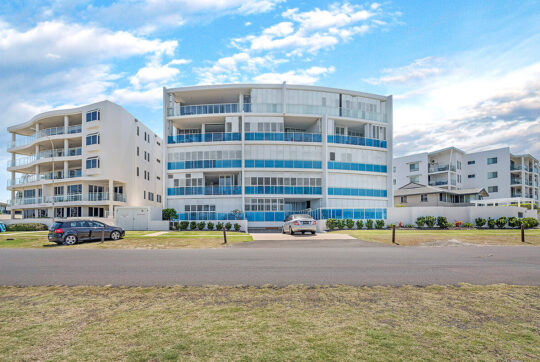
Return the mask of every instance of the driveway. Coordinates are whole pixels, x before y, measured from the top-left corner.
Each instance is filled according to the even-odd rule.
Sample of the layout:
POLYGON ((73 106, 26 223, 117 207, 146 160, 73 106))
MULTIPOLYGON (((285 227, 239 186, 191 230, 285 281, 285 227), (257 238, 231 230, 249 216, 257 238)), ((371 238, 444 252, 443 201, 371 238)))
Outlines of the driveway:
POLYGON ((352 240, 296 242, 280 241, 259 241, 267 247, 257 247, 257 242, 251 247, 231 247, 218 249, 164 250, 123 250, 55 249, 51 250, 29 249, 1 249, 0 254, 0 285, 124 285, 128 286, 199 285, 250 285, 259 286, 267 284, 282 286, 293 284, 322 285, 346 284, 351 285, 419 285, 468 283, 475 284, 501 283, 531 285, 540 285, 540 248, 531 246, 441 247, 423 247, 375 246, 352 240), (288 247, 278 247, 276 243, 290 243, 288 247))

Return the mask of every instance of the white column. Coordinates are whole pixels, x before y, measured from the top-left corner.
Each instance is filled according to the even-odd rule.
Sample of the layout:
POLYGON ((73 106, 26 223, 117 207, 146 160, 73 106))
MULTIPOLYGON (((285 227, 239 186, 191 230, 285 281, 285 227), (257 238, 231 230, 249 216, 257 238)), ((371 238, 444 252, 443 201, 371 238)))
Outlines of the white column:
POLYGON ((328 204, 328 162, 329 158, 328 149, 328 121, 327 116, 325 113, 322 117, 322 153, 321 157, 322 165, 322 177, 321 181, 322 195, 322 203, 321 208, 326 208, 328 204))
MULTIPOLYGON (((14 146, 16 142, 16 134, 14 133, 12 133, 12 146, 14 146)), ((14 154, 11 155, 14 156, 14 154)))
MULTIPOLYGON (((241 210, 245 215, 245 186, 246 188, 244 163, 245 157, 245 120, 243 108, 241 108, 241 205, 241 210)), ((242 95, 239 96, 242 97, 242 95)))
POLYGON ((69 143, 69 142, 66 138, 64 141, 64 156, 67 156, 68 155, 69 143))
POLYGON ((525 173, 524 169, 525 165, 524 157, 522 155, 521 160, 521 197, 525 197, 525 173))
POLYGON ((69 122, 69 118, 66 114, 64 117, 64 123, 65 133, 68 133, 69 122))
POLYGON ((68 178, 69 170, 69 168, 68 161, 64 161, 63 164, 63 170, 64 174, 63 177, 64 179, 68 178))
POLYGON ((109 195, 109 217, 113 218, 114 217, 113 213, 114 207, 113 208, 114 192, 114 181, 111 179, 109 179, 108 181, 109 187, 108 185, 109 195))

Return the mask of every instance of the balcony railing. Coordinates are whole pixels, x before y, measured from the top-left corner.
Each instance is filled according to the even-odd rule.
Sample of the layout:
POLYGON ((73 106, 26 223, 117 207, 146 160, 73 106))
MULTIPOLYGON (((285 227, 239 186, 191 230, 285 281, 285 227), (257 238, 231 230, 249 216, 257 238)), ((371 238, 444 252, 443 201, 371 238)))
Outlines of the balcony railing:
MULTIPOLYGON (((30 175, 22 177, 12 180, 8 178, 7 186, 13 186, 32 183, 37 182, 44 180, 53 180, 53 172, 48 172, 36 175, 30 175)), ((67 178, 72 178, 81 177, 82 173, 81 168, 76 170, 69 170, 67 178)), ((54 172, 54 179, 56 180, 60 179, 64 179, 64 171, 54 172)))
POLYGON ((45 129, 39 131, 34 133, 34 135, 22 138, 17 139, 16 141, 11 143, 11 147, 18 147, 26 145, 34 141, 39 138, 52 136, 66 134, 76 134, 82 132, 82 125, 73 125, 66 128, 64 127, 56 127, 45 129))
POLYGON ((448 185, 448 181, 447 180, 445 181, 429 181, 429 186, 439 186, 448 185))
POLYGON ((15 161, 11 160, 8 161, 8 167, 22 166, 30 164, 38 160, 42 159, 58 157, 65 157, 80 156, 82 153, 82 147, 76 147, 78 148, 60 149, 48 150, 40 152, 36 155, 15 159, 15 161))
POLYGON ((511 164, 510 169, 512 171, 518 171, 523 169, 525 168, 521 165, 517 165, 511 164))
POLYGON ((445 164, 447 165, 430 165, 429 168, 429 173, 439 172, 448 171, 456 171, 456 167, 455 165, 451 165, 445 164))
POLYGON ((241 186, 201 186, 199 187, 178 187, 168 188, 168 195, 171 196, 194 195, 237 195, 241 194, 241 186))
POLYGON ((229 133, 208 133, 182 134, 174 136, 168 136, 168 144, 183 143, 211 142, 241 141, 241 133, 229 133))
POLYGON ((520 179, 512 178, 511 180, 511 184, 514 185, 523 183, 522 182, 522 180, 520 179))
MULTIPOLYGON (((275 103, 245 103, 241 105, 240 103, 225 103, 221 104, 184 105, 184 106, 169 107, 167 111, 168 117, 199 115, 216 114, 239 113, 242 111, 248 113, 282 113, 282 108, 281 104, 275 103)), ((340 107, 333 107, 299 104, 287 104, 286 112, 291 114, 324 115, 349 118, 361 119, 378 122, 387 122, 387 117, 384 113, 364 111, 350 108, 340 107)))
POLYGON ((346 144, 364 146, 376 147, 387 148, 387 141, 367 138, 361 137, 352 136, 336 135, 328 135, 328 143, 346 144))
POLYGON ((289 132, 281 133, 271 132, 252 132, 248 133, 245 133, 245 141, 274 141, 297 142, 322 142, 322 137, 320 133, 289 132))
MULTIPOLYGON (((87 201, 91 202, 102 201, 109 201, 109 192, 102 192, 100 193, 74 194, 69 194, 49 196, 29 198, 17 198, 8 202, 11 206, 20 205, 47 204, 55 203, 78 202, 82 202, 87 201)), ((126 198, 124 194, 114 193, 114 201, 126 202, 126 198)))

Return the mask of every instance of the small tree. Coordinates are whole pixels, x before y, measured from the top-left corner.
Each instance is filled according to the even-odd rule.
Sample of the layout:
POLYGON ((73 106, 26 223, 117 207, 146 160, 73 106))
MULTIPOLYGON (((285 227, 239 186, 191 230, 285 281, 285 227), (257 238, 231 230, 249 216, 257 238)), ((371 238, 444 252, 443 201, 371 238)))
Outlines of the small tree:
POLYGON ((173 208, 166 208, 162 210, 162 220, 169 220, 176 219, 177 217, 177 213, 175 209, 173 208))
POLYGON ((416 223, 418 228, 422 228, 425 224, 425 217, 419 217, 416 219, 416 223))
POLYGON ((178 223, 178 229, 182 231, 185 231, 188 227, 189 224, 188 221, 182 221, 178 223))
POLYGON ((487 224, 490 229, 494 229, 494 228, 496 224, 496 220, 494 219, 488 218, 487 223, 487 224))
POLYGON ((346 219, 345 222, 348 229, 353 229, 355 222, 354 224, 354 220, 350 219, 346 219))
POLYGON ((235 223, 234 226, 234 230, 238 232, 239 230, 240 232, 241 226, 241 225, 237 223, 235 223))
POLYGON ((425 220, 425 224, 430 228, 433 228, 436 222, 436 220, 434 216, 426 216, 424 220, 425 220))
POLYGON ((376 229, 381 229, 383 228, 385 223, 384 220, 376 220, 375 225, 376 229))
POLYGON ((373 229, 373 221, 372 219, 368 219, 366 222, 366 228, 369 229, 373 229))
POLYGON ((210 231, 214 230, 214 223, 212 222, 208 222, 207 227, 208 230, 210 231))
POLYGON ((228 221, 225 225, 226 230, 228 231, 232 228, 232 224, 229 222, 228 221))
POLYGON ((197 227, 197 223, 195 221, 191 221, 190 224, 190 230, 195 230, 197 227))
POLYGON ((477 228, 481 228, 482 227, 486 224, 486 219, 479 217, 475 219, 475 223, 477 228))
POLYGON ((223 224, 222 222, 218 222, 216 226, 216 229, 220 231, 223 230, 223 224))
POLYGON ((496 220, 496 224, 499 229, 505 228, 503 227, 506 226, 508 220, 505 216, 501 217, 496 220))
POLYGON ((207 224, 203 221, 202 221, 198 223, 197 226, 198 230, 203 231, 206 225, 207 224))
POLYGON ((358 220, 356 221, 357 229, 361 230, 359 229, 363 229, 364 224, 363 221, 364 220, 358 220))

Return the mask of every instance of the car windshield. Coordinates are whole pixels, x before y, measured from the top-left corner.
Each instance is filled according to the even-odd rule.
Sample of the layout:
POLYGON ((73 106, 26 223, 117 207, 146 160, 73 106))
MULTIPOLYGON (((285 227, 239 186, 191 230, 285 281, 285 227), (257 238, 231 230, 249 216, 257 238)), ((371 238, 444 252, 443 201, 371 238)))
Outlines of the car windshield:
POLYGON ((312 217, 310 215, 306 214, 296 214, 292 216, 293 219, 302 218, 306 218, 311 219, 312 217))

